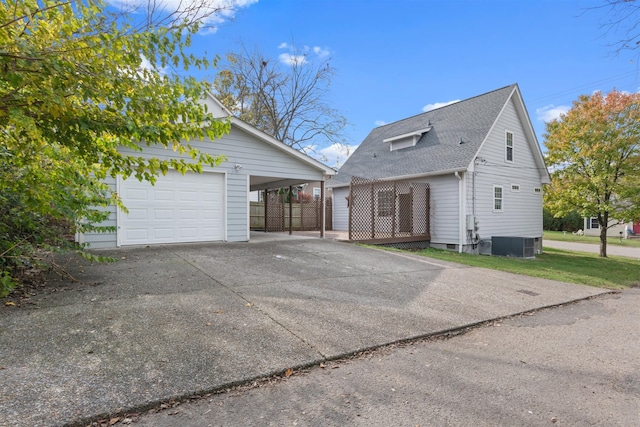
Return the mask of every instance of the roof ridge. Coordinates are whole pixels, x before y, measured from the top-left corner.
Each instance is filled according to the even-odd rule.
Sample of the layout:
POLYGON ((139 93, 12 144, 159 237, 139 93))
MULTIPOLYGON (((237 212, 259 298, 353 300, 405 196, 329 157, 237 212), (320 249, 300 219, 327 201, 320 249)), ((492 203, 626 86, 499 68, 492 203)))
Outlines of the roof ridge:
POLYGON ((403 122, 420 116, 428 114, 434 111, 440 110, 468 101, 484 96, 488 95, 494 92, 500 91, 510 87, 517 87, 517 82, 509 85, 496 89, 477 95, 456 102, 421 113, 415 114, 411 116, 407 117, 379 126, 373 129, 377 129, 403 122))

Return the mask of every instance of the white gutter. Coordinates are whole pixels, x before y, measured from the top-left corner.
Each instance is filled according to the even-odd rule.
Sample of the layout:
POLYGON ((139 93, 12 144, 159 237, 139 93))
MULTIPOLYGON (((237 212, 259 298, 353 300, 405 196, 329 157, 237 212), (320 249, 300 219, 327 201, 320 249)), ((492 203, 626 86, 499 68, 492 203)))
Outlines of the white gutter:
POLYGON ((464 181, 464 175, 461 176, 459 172, 455 170, 454 174, 459 182, 458 190, 459 194, 459 245, 458 252, 461 253, 463 248, 465 229, 465 221, 466 219, 464 213, 464 187, 465 189, 464 181))
MULTIPOLYGON (((441 175, 446 175, 452 173, 456 174, 456 175, 460 172, 467 172, 467 166, 462 168, 458 168, 443 170, 441 170, 423 173, 407 175, 387 177, 381 178, 374 178, 375 180, 386 181, 390 181, 414 179, 424 177, 436 176, 441 175)), ((329 187, 332 188, 348 187, 351 183, 346 183, 342 184, 339 184, 329 187)))

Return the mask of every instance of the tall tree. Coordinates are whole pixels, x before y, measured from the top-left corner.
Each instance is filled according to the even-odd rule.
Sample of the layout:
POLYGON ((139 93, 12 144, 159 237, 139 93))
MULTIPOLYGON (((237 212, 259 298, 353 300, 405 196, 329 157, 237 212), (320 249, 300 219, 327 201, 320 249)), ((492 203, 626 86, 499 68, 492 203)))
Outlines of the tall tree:
POLYGON ((161 70, 210 66, 209 60, 190 55, 186 50, 193 36, 200 28, 198 19, 179 21, 167 19, 167 26, 135 25, 122 14, 110 12, 101 0, 8 0, 0 4, 0 295, 12 285, 16 270, 39 259, 43 250, 68 244, 54 224, 65 224, 69 233, 95 228, 106 215, 99 207, 120 201, 101 181, 107 176, 131 176, 152 181, 155 175, 173 168, 184 173, 188 170, 199 172, 205 164, 215 166, 222 160, 200 152, 189 144, 189 140, 218 137, 228 130, 228 124, 210 120, 205 107, 199 101, 208 87, 192 78, 184 78, 161 70), (156 144, 185 155, 180 160, 158 160, 140 155, 141 146, 156 144))
POLYGON ((343 144, 345 140, 344 133, 346 119, 330 106, 328 98, 331 80, 335 73, 328 59, 313 60, 310 49, 294 50, 290 53, 281 55, 277 61, 267 57, 258 50, 250 51, 243 45, 238 53, 229 53, 215 78, 213 86, 215 94, 226 107, 236 116, 288 145, 304 151, 334 144, 343 144))
POLYGON ((612 45, 616 53, 626 50, 637 50, 640 46, 640 4, 633 0, 603 0, 601 5, 588 8, 587 10, 603 10, 607 21, 601 27, 605 35, 615 39, 612 45))
POLYGON ((614 90, 605 96, 600 91, 590 96, 584 95, 574 102, 571 110, 547 124, 545 144, 548 150, 547 163, 553 170, 551 184, 546 192, 546 204, 555 215, 566 215, 575 209, 584 217, 596 217, 600 228, 600 256, 606 257, 606 235, 610 219, 632 221, 640 219, 640 94, 628 94, 614 90))

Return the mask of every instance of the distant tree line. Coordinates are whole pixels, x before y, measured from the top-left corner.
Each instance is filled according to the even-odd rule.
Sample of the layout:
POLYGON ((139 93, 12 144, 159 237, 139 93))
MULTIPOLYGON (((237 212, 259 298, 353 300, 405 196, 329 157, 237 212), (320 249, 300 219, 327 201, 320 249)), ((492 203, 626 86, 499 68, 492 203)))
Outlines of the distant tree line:
POLYGON ((549 209, 544 208, 543 213, 543 229, 553 231, 565 231, 572 232, 583 228, 583 219, 577 211, 573 211, 562 217, 555 217, 549 209))

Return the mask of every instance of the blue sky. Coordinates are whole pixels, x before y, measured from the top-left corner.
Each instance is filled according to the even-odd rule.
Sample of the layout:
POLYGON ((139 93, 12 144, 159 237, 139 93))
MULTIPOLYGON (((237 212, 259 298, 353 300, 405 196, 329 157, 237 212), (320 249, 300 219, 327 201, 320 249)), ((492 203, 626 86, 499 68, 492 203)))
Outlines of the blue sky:
MULTIPOLYGON (((358 145, 375 126, 421 113, 427 105, 464 99, 515 83, 519 85, 540 143, 543 145, 544 121, 569 108, 578 95, 601 90, 608 93, 613 87, 634 93, 640 86, 639 51, 615 55, 610 44, 617 40, 616 34, 606 34, 602 26, 609 21, 604 9, 589 10, 605 1, 561 0, 486 0, 464 1, 394 0, 239 0, 242 4, 233 19, 220 23, 216 31, 196 36, 193 48, 196 53, 223 54, 236 49, 240 40, 249 47, 256 46, 264 53, 275 58, 288 51, 278 47, 293 40, 298 46, 316 47, 331 58, 331 64, 337 71, 332 84, 330 101, 349 121, 348 138, 350 145, 358 145)), ((331 164, 335 162, 330 150, 325 150, 331 164)), ((211 70, 205 77, 212 79, 216 70, 211 70)))

